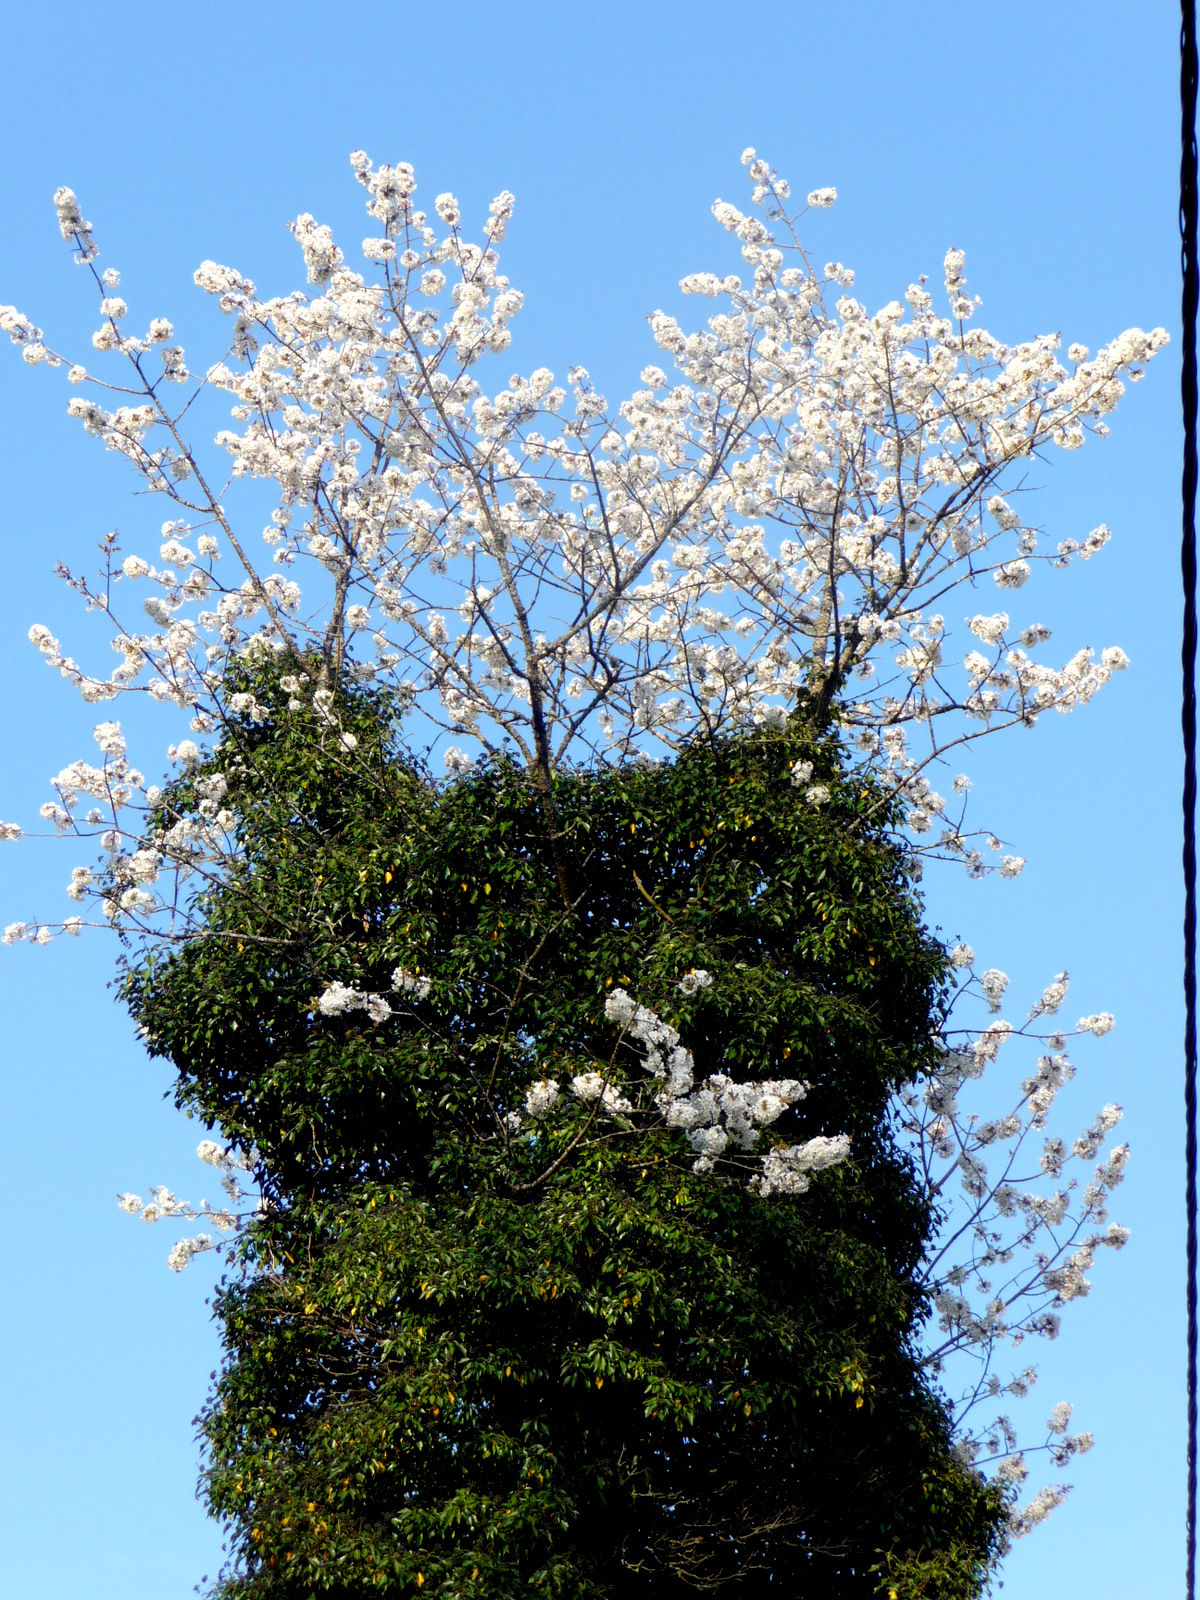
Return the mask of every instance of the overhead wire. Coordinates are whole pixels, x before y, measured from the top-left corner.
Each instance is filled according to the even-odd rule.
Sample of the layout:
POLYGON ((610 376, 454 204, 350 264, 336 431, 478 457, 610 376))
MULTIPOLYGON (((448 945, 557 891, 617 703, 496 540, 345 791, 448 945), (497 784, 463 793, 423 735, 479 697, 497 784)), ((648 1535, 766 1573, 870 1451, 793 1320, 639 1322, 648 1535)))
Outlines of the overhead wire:
POLYGON ((1197 1490, 1197 1361, 1200 1336, 1197 1299, 1198 1236, 1197 1199, 1197 861, 1196 836, 1197 766, 1197 560, 1196 505, 1198 479, 1197 420, 1200 403, 1197 382, 1197 312, 1200 301, 1200 265, 1197 260, 1197 223, 1198 201, 1196 120, 1198 75, 1195 0, 1181 0, 1180 71, 1181 143, 1179 210, 1182 281, 1182 341, 1181 394, 1184 430, 1181 563, 1183 587, 1182 688, 1182 726, 1184 765, 1183 801, 1185 1068, 1187 1419, 1186 1600, 1196 1600, 1197 1490))

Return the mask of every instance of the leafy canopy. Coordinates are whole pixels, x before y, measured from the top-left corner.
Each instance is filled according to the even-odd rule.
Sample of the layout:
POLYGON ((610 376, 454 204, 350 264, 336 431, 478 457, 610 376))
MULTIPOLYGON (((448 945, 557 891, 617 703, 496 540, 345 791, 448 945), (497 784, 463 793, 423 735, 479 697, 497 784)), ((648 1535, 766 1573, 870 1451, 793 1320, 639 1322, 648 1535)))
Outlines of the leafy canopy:
MULTIPOLYGON (((771 1590, 817 1594, 975 1595, 995 1548, 1001 1499, 953 1458, 945 1410, 920 1373, 914 1337, 925 1308, 914 1277, 933 1220, 886 1121, 889 1093, 931 1064, 931 1031, 945 999, 945 951, 924 932, 878 790, 843 773, 837 746, 794 715, 783 728, 690 746, 668 765, 556 773, 553 796, 570 868, 565 904, 542 801, 524 770, 498 758, 439 790, 404 753, 387 694, 358 687, 339 695, 339 722, 357 744, 299 716, 234 724, 218 755, 191 768, 159 802, 160 831, 189 816, 219 769, 237 836, 236 867, 198 892, 202 931, 171 951, 150 946, 128 965, 125 995, 154 1048, 178 1067, 178 1102, 255 1158, 270 1206, 242 1237, 240 1269, 217 1300, 228 1356, 204 1420, 209 1505, 228 1522, 235 1556, 222 1596, 395 1594, 592 1596, 771 1590), (804 1078, 810 1092, 769 1130, 772 1142, 849 1132, 853 1154, 802 1197, 758 1197, 735 1160, 697 1174, 682 1136, 652 1117, 609 1117, 582 1100, 516 1130, 507 1120, 536 1080, 597 1069, 631 1096, 645 1077, 637 1052, 604 1013, 613 986, 624 986, 681 1032, 701 1074, 804 1078), (397 967, 426 979, 377 1024, 360 1010, 327 1016, 317 1001, 330 982, 385 992, 397 967), (811 762, 829 802, 805 806, 791 779, 797 761, 811 762), (713 984, 684 993, 679 979, 698 968, 713 984)), ((281 694, 269 666, 241 666, 260 705, 281 694)))

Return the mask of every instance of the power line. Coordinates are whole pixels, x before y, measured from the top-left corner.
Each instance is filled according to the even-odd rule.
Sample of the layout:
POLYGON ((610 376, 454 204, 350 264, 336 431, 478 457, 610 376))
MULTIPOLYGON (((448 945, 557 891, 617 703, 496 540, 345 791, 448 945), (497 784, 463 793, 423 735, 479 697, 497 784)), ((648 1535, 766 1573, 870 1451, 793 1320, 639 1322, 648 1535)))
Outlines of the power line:
POLYGON ((1181 0, 1181 148, 1179 221, 1181 244, 1183 338, 1181 388, 1184 427, 1182 548, 1181 556, 1184 602, 1182 653, 1182 729, 1184 749, 1183 807, 1185 1060, 1187 1264, 1187 1455, 1188 1459, 1186 1589, 1188 1600, 1196 1600, 1197 1490, 1197 1365, 1198 1343, 1197 1274, 1197 862, 1195 817, 1197 794, 1197 704, 1195 676, 1197 656, 1197 560, 1196 505, 1198 476, 1197 417, 1200 406, 1197 381, 1197 310, 1200 299, 1200 268, 1197 261, 1197 152, 1196 129, 1198 67, 1195 0, 1181 0))

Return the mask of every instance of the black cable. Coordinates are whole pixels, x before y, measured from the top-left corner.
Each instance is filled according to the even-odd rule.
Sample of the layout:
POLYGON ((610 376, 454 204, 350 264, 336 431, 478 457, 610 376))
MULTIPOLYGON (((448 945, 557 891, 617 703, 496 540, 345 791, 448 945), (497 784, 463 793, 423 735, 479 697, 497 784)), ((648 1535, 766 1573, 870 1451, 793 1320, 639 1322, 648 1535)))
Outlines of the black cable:
POLYGON ((1196 506, 1198 475, 1197 438, 1197 309, 1200 302, 1200 269, 1197 262, 1197 155, 1196 126, 1198 67, 1195 0, 1181 0, 1181 109, 1180 224, 1182 281, 1182 355, 1181 392, 1184 426, 1182 550, 1181 554, 1184 595, 1182 728, 1184 749, 1183 803, 1185 1054, 1187 1265, 1187 1457, 1188 1461, 1186 1591, 1188 1600, 1195 1600, 1197 1519, 1197 1359, 1198 1337, 1197 1293, 1197 914, 1196 897, 1197 703, 1195 675, 1197 655, 1197 561, 1196 506))

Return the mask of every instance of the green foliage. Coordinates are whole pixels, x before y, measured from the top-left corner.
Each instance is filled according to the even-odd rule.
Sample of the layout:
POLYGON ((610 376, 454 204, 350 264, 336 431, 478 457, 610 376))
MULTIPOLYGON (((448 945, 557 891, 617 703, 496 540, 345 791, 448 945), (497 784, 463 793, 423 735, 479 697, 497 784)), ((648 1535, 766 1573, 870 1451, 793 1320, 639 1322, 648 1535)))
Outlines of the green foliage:
POLYGON ((367 689, 338 696, 340 727, 358 739, 352 754, 309 713, 285 714, 270 671, 247 667, 256 697, 281 713, 269 724, 232 726, 217 758, 178 781, 162 802, 161 827, 198 804, 197 778, 223 771, 238 831, 236 864, 197 896, 198 931, 170 952, 148 949, 126 972, 126 997, 154 1048, 178 1068, 178 1102, 256 1158, 271 1207, 244 1235, 240 1270, 218 1297, 228 1355, 206 1416, 208 1502, 228 1523, 235 1559, 221 1595, 670 1596, 695 1591, 853 1596, 886 1592, 951 1600, 977 1595, 994 1552, 1002 1505, 951 1453, 945 1414, 914 1359, 914 1332, 925 1311, 913 1278, 932 1221, 886 1123, 889 1092, 924 1068, 944 991, 945 953, 924 931, 897 852, 886 842, 887 802, 842 773, 836 745, 802 724, 691 748, 671 764, 558 774, 552 797, 565 842, 569 904, 564 903, 544 803, 521 769, 500 759, 439 790, 402 754, 394 705, 367 689), (633 1093, 646 1076, 603 1009, 618 984, 678 1028, 702 1075, 804 1078, 812 1088, 762 1142, 850 1132, 854 1158, 820 1175, 807 1196, 760 1198, 745 1187, 753 1163, 695 1175, 683 1136, 643 1119, 598 1119, 594 1101, 515 1132, 504 1122, 534 1080, 599 1069, 633 1093), (397 966, 430 979, 425 999, 394 997, 395 1016, 323 1015, 315 1002, 331 980, 384 993, 397 966), (790 776, 800 758, 832 792, 827 806, 806 807, 790 776), (694 966, 713 973, 713 987, 684 996, 677 983, 694 966))

